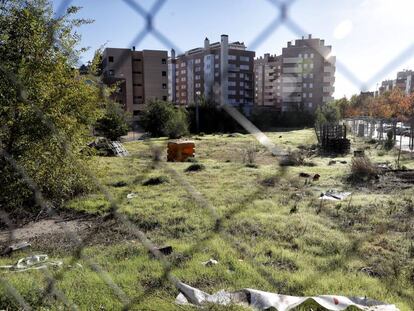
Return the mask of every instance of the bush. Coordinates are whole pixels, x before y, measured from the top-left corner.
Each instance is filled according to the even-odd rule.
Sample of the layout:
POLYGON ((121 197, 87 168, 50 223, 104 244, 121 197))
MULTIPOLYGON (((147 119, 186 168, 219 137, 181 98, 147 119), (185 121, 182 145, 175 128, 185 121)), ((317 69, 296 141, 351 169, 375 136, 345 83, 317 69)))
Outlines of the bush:
POLYGON ((129 117, 120 106, 120 105, 114 102, 107 103, 104 115, 102 118, 98 119, 96 124, 95 129, 105 137, 113 141, 117 140, 128 133, 130 127, 129 124, 129 117))
POLYGON ((376 166, 371 162, 369 158, 365 157, 355 157, 352 159, 351 166, 351 173, 350 178, 355 181, 364 181, 373 179, 378 177, 378 170, 376 166))
POLYGON ((315 118, 316 116, 315 123, 317 124, 332 123, 336 123, 341 119, 339 107, 333 102, 331 103, 330 103, 319 105, 315 112, 315 118))
POLYGON ((11 217, 19 216, 21 211, 36 213, 39 207, 35 202, 35 198, 39 199, 39 193, 52 204, 58 206, 65 200, 89 190, 92 185, 85 173, 85 160, 79 152, 89 138, 90 129, 96 121, 99 105, 103 100, 99 87, 73 69, 79 51, 76 46, 80 39, 73 28, 83 24, 82 20, 71 21, 72 16, 79 10, 74 6, 62 17, 54 18, 51 13, 54 9, 48 1, 17 1, 3 1, 0 5, 0 53, 1 57, 0 80, 0 146, 0 204, 2 211, 11 212, 11 217), (59 38, 59 44, 51 44, 53 38, 59 38), (39 191, 35 197, 34 188, 39 191))
POLYGON ((146 111, 145 110, 141 120, 142 125, 146 131, 148 131, 153 136, 158 137, 163 136, 167 136, 170 138, 179 138, 183 136, 188 134, 188 119, 186 111, 182 108, 175 108, 171 103, 160 101, 153 101, 148 104, 146 111))

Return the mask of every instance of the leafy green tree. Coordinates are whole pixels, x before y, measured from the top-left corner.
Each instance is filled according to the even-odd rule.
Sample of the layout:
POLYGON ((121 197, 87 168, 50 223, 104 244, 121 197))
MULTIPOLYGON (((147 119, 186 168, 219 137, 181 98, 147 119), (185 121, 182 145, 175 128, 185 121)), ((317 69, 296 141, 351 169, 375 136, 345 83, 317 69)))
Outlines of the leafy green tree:
POLYGON ((331 102, 326 104, 320 105, 316 110, 315 115, 316 121, 315 119, 316 124, 331 123, 336 123, 341 119, 339 107, 337 106, 335 102, 331 102))
POLYGON ((105 137, 113 141, 118 140, 122 136, 127 134, 130 128, 129 123, 129 117, 120 106, 118 103, 112 102, 108 102, 106 106, 105 114, 98 120, 95 129, 101 133, 105 137))
POLYGON ((26 178, 30 178, 45 197, 55 203, 60 204, 65 199, 88 190, 88 183, 84 171, 78 164, 83 162, 79 150, 89 138, 91 131, 91 126, 95 123, 102 97, 99 87, 90 83, 76 70, 78 58, 83 49, 78 49, 79 35, 75 32, 75 28, 87 22, 86 20, 72 19, 72 15, 78 13, 78 8, 70 7, 64 15, 58 18, 53 17, 52 4, 45 0, 8 0, 1 3, 0 11, 0 103, 0 183, 0 206, 8 211, 13 211, 35 207, 32 187, 28 187, 28 181, 22 179, 23 170, 26 178))
POLYGON ((188 119, 187 114, 185 110, 181 108, 175 108, 172 104, 168 102, 160 101, 156 100, 148 103, 147 108, 144 113, 142 117, 141 122, 145 130, 150 133, 154 136, 168 136, 171 138, 178 138, 187 134, 188 134, 188 119))

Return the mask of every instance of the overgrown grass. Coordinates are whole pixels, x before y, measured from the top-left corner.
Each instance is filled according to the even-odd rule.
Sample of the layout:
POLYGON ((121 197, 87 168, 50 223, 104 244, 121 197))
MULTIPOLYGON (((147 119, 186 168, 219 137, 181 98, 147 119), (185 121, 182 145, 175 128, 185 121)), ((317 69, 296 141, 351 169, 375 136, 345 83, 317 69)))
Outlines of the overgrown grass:
MULTIPOLYGON (((414 306, 414 272, 412 188, 392 191, 374 191, 344 183, 344 176, 351 174, 350 164, 343 164, 339 161, 351 162, 351 155, 338 157, 335 164, 328 165, 332 158, 314 156, 303 161, 315 163, 313 167, 299 165, 280 170, 276 158, 258 144, 254 161, 258 169, 245 167, 244 152, 255 142, 251 136, 203 135, 196 141, 197 163, 164 163, 167 139, 159 139, 125 144, 131 156, 126 158, 94 158, 92 166, 99 179, 118 202, 121 212, 126 214, 157 246, 172 245, 175 251, 166 258, 172 263, 171 271, 174 275, 190 285, 211 293, 222 289, 231 290, 252 288, 292 295, 309 295, 332 294, 350 296, 365 296, 397 305, 401 310, 408 311, 414 306), (353 192, 352 197, 339 204, 319 201, 320 193, 330 189, 353 192), (321 175, 320 180, 307 182, 297 177, 301 172, 321 175), (167 177, 169 182, 158 183, 154 186, 145 186, 145 181, 167 177), (195 173, 184 173, 189 166, 200 164, 206 168, 195 173), (200 264, 211 258, 217 259, 219 264, 209 267, 200 264), (184 180, 200 193, 195 195, 183 185, 184 180), (196 198, 202 195, 210 205, 198 204, 196 198), (151 148, 154 144, 161 147, 155 157, 151 148), (137 193, 137 198, 127 199, 127 193, 137 193), (215 218, 217 213, 222 219, 218 227, 215 218)), ((146 249, 135 238, 116 245, 87 247, 84 253, 98 262, 128 296, 137 301, 132 310, 194 310, 190 307, 175 306, 174 300, 178 292, 164 276, 162 264, 150 258, 146 249)), ((57 287, 81 310, 120 310, 122 304, 113 292, 85 261, 79 260, 83 268, 72 266, 57 283, 57 287)), ((50 297, 44 302, 38 300, 47 282, 42 272, 26 272, 15 274, 2 274, 35 309, 59 310, 60 304, 50 297)), ((311 145, 316 143, 312 129, 279 133, 268 133, 272 141, 286 150, 295 151, 301 145, 311 145)), ((111 207, 102 194, 96 193, 67 203, 67 207, 94 213, 105 213, 111 207)), ((365 150, 372 162, 394 162, 394 154, 390 152, 379 156, 376 150, 365 150)), ((5 288, 0 286, 0 308, 16 309, 16 304, 5 292, 5 288)), ((65 268, 70 264, 71 254, 58 251, 49 255, 53 258, 63 258, 65 268)), ((0 258, 0 264, 9 264, 26 254, 18 253, 9 258, 0 258)), ((206 310, 244 310, 238 307, 210 307, 206 310)), ((413 167, 413 160, 403 157, 403 165, 413 167)), ((364 146, 362 141, 354 141, 353 146, 358 149, 364 146)), ((34 243, 32 252, 42 253, 34 243)))

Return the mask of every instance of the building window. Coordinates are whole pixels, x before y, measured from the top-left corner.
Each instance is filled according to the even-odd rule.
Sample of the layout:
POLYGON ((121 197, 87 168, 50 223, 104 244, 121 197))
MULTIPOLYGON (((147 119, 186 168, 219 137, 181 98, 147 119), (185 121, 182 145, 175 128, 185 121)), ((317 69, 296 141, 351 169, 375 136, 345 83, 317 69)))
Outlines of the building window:
POLYGON ((313 105, 310 101, 308 104, 308 108, 312 108, 313 106, 313 105))
POLYGON ((201 59, 195 59, 195 64, 200 64, 201 63, 201 59))
POLYGON ((134 110, 133 113, 134 116, 139 116, 141 114, 139 110, 134 110))
POLYGON ((162 76, 165 77, 167 76, 167 72, 166 71, 162 71, 162 76))
POLYGON ((312 62, 310 65, 311 70, 312 69, 314 68, 314 64, 312 62))
POLYGON ((303 94, 303 98, 304 98, 308 97, 306 95, 308 94, 304 93, 303 94))
POLYGON ((200 78, 200 75, 195 75, 195 80, 200 80, 201 76, 200 78))
POLYGON ((308 54, 306 52, 304 55, 305 60, 306 59, 308 58, 308 54))
POLYGON ((307 87, 307 83, 303 83, 303 87, 306 88, 307 87))
POLYGON ((186 63, 184 62, 183 63, 182 62, 180 66, 182 67, 185 67, 186 65, 186 63))
POLYGON ((165 58, 162 59, 162 64, 167 64, 167 62, 165 58))
POLYGON ((133 71, 133 74, 142 74, 142 72, 140 71, 133 71))
POLYGON ((228 60, 236 60, 237 58, 237 56, 235 55, 228 55, 228 60))
POLYGON ((201 86, 201 84, 199 83, 197 83, 195 84, 196 88, 200 88, 201 86))
POLYGON ((113 56, 109 56, 108 59, 108 61, 112 63, 113 61, 114 63, 114 57, 113 56))
POLYGON ((313 73, 310 73, 310 78, 313 78, 313 73))
POLYGON ((140 59, 133 59, 133 61, 139 62, 143 61, 140 59))
POLYGON ((215 72, 215 77, 219 77, 219 73, 217 72, 215 72))
POLYGON ((114 70, 109 70, 109 76, 113 76, 114 74, 114 70))
POLYGON ((163 83, 162 86, 163 89, 167 89, 167 84, 163 83))
POLYGON ((240 56, 240 61, 245 62, 249 62, 250 60, 250 58, 246 56, 240 56))
POLYGON ((186 89, 186 85, 184 83, 182 86, 181 84, 181 89, 186 89))
POLYGON ((219 63, 215 64, 215 68, 219 68, 219 64, 217 64, 219 63))
POLYGON ((196 68, 195 66, 195 72, 200 72, 201 71, 201 67, 197 66, 196 68))
POLYGON ((313 93, 309 93, 309 98, 312 98, 313 97, 313 93))
POLYGON ((185 74, 186 72, 185 68, 184 70, 181 70, 181 74, 185 74))
POLYGON ((240 65, 240 69, 243 70, 249 70, 250 68, 250 66, 248 65, 240 65))
POLYGON ((183 82, 187 81, 186 80, 186 77, 182 77, 181 80, 183 82))
POLYGON ((215 55, 215 59, 219 59, 219 55, 217 55, 219 54, 215 55))
POLYGON ((314 58, 314 53, 311 53, 310 56, 312 58, 314 58))
POLYGON ((133 86, 140 87, 142 87, 142 84, 133 84, 133 86))
POLYGON ((167 101, 167 96, 163 96, 163 101, 167 101))
POLYGON ((309 83, 309 88, 313 88, 313 83, 309 83))

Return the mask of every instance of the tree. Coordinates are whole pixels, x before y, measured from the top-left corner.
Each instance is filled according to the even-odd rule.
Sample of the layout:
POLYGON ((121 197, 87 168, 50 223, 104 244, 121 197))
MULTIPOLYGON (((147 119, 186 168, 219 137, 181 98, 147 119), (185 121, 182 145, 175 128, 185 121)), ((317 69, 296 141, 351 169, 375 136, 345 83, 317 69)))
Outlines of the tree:
POLYGON ((8 211, 14 211, 19 208, 31 208, 35 207, 32 187, 22 177, 23 170, 45 197, 55 203, 60 204, 67 198, 88 190, 89 185, 83 169, 78 164, 83 162, 79 151, 90 135, 91 126, 95 123, 101 98, 99 87, 86 82, 86 78, 80 75, 76 68, 79 55, 83 50, 77 48, 79 36, 75 31, 76 27, 89 21, 70 18, 79 11, 77 7, 70 7, 62 17, 54 18, 51 4, 46 0, 9 0, 0 5, 0 103, 0 176, 0 205, 8 211))
POLYGON ((337 123, 340 119, 340 111, 338 107, 335 103, 336 102, 331 102, 329 103, 320 105, 316 110, 315 114, 316 118, 316 124, 331 123, 337 123))
POLYGON ((144 113, 141 120, 143 126, 145 130, 149 132, 154 136, 168 136, 171 138, 178 138, 187 134, 188 134, 188 119, 186 111, 182 108, 175 108, 172 104, 168 102, 160 101, 156 100, 148 103, 147 108, 144 113))
POLYGON ((107 103, 105 113, 97 122, 95 129, 101 133, 105 137, 113 141, 118 140, 122 136, 127 134, 130 128, 129 123, 128 116, 121 107, 116 103, 111 101, 107 103))

